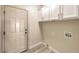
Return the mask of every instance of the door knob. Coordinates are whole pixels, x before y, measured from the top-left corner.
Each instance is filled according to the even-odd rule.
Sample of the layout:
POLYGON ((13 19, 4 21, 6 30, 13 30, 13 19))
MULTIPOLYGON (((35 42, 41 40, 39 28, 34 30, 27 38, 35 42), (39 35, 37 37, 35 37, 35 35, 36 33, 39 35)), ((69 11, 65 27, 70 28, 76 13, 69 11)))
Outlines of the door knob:
POLYGON ((27 31, 24 33, 27 34, 27 31))

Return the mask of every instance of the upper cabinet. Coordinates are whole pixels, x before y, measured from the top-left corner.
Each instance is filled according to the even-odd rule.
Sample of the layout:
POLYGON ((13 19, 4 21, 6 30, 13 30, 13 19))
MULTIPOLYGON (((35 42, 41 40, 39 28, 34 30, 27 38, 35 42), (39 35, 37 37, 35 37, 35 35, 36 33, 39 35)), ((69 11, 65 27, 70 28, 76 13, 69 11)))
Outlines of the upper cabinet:
POLYGON ((42 19, 43 20, 50 20, 53 19, 51 20, 58 19, 59 19, 59 15, 60 11, 59 10, 59 6, 58 5, 56 6, 57 5, 49 7, 47 6, 43 7, 41 11, 42 19))
POLYGON ((42 8, 41 12, 41 16, 43 20, 48 20, 50 17, 50 8, 49 8, 45 6, 45 7, 42 8))
POLYGON ((63 5, 63 18, 74 17, 78 17, 78 11, 79 13, 78 9, 78 6, 76 5, 63 5))
POLYGON ((50 19, 53 19, 51 20, 55 19, 59 19, 60 9, 59 11, 60 7, 61 6, 56 6, 52 8, 51 6, 50 11, 50 19))
POLYGON ((79 6, 77 5, 57 5, 53 7, 46 7, 42 8, 41 13, 42 11, 41 16, 42 14, 42 20, 61 20, 65 18, 69 18, 72 17, 70 18, 74 17, 78 17, 79 16, 79 12, 78 9, 79 11, 79 6))

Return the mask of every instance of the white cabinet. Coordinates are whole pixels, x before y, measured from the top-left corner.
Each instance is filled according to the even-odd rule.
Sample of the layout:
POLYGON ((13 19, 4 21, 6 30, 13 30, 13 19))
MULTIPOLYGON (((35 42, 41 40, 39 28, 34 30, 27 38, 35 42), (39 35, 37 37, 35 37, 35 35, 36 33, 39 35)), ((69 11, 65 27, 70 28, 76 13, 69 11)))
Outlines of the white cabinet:
POLYGON ((78 11, 79 13, 78 9, 78 6, 76 5, 63 5, 63 18, 74 17, 78 17, 78 11))
POLYGON ((50 19, 52 20, 60 18, 59 17, 59 12, 60 14, 59 7, 60 6, 55 6, 55 8, 51 8, 50 13, 50 19))
POLYGON ((56 5, 54 9, 51 8, 50 19, 53 20, 61 20, 63 17, 63 6, 61 5, 57 5, 57 7, 56 5))
POLYGON ((50 17, 50 8, 49 8, 45 6, 46 7, 43 7, 41 11, 42 19, 44 20, 48 20, 50 17))
POLYGON ((61 10, 62 12, 61 6, 57 5, 54 6, 48 7, 46 7, 46 6, 42 8, 41 14, 42 16, 42 20, 52 20, 61 19, 61 13, 62 15, 61 10))
POLYGON ((77 5, 56 5, 54 8, 50 7, 51 8, 47 7, 43 8, 42 13, 42 19, 45 20, 62 20, 66 18, 75 18, 73 17, 78 18, 79 16, 79 6, 77 5))

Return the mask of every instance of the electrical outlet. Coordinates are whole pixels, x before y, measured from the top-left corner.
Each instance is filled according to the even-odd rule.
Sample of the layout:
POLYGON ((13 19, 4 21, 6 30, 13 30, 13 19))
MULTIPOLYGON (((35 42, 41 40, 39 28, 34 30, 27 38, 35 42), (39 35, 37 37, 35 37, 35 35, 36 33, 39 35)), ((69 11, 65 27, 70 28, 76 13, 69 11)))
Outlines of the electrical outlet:
POLYGON ((69 39, 72 38, 72 32, 64 32, 65 39, 69 39))

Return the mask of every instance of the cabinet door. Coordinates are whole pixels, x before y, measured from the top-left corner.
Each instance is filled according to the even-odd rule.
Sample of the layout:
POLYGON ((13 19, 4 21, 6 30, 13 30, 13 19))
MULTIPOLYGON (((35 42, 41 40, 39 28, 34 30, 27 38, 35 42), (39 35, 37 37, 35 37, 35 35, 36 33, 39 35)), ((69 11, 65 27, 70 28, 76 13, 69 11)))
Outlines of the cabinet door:
POLYGON ((62 19, 62 6, 60 5, 55 5, 55 6, 43 7, 42 12, 42 19, 45 20, 55 20, 58 19, 56 20, 62 19))
POLYGON ((43 7, 41 11, 42 15, 42 19, 45 20, 49 20, 50 16, 50 8, 46 7, 43 7))
POLYGON ((59 17, 59 12, 60 14, 59 7, 58 5, 53 8, 51 6, 51 10, 50 15, 51 20, 58 19, 59 17))
POLYGON ((78 16, 78 6, 76 5, 64 5, 63 8, 63 18, 74 17, 78 16))

